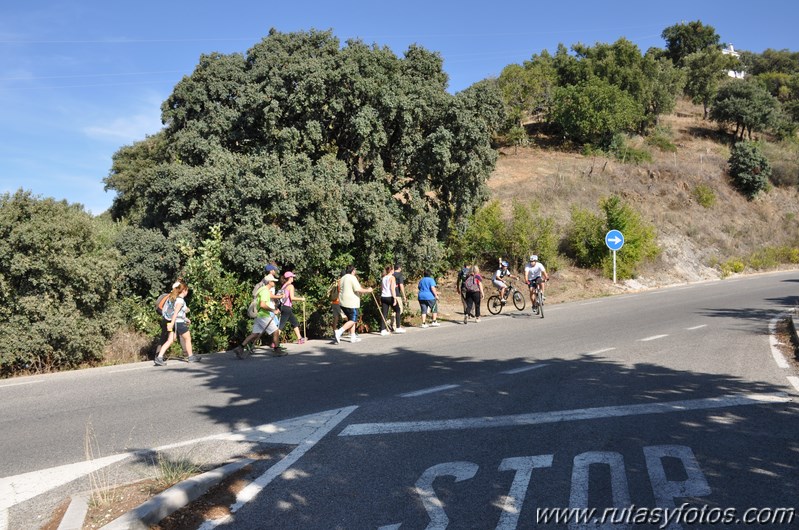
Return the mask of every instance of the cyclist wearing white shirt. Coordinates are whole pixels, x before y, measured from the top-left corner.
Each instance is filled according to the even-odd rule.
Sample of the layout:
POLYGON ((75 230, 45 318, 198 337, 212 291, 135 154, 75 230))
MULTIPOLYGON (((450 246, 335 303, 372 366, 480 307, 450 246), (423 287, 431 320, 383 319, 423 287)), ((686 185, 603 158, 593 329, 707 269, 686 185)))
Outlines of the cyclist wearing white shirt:
POLYGON ((549 280, 549 277, 544 266, 538 261, 538 255, 531 255, 529 264, 525 268, 525 278, 528 284, 531 303, 535 309, 535 286, 539 285, 543 296, 544 288, 544 282, 549 280))
POLYGON ((508 269, 508 261, 503 261, 500 257, 499 264, 500 268, 495 273, 492 279, 493 284, 500 292, 500 299, 503 305, 506 301, 505 296, 507 289, 507 284, 503 280, 503 278, 515 278, 508 269))

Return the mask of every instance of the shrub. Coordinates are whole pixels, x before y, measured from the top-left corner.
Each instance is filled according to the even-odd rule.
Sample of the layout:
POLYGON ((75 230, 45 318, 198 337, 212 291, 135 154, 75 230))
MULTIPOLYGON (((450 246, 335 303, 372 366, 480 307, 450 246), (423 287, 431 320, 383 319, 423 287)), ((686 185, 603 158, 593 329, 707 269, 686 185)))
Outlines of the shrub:
POLYGON ((761 152, 757 144, 743 141, 738 143, 732 148, 729 162, 731 178, 735 187, 751 201, 759 192, 765 190, 771 171, 768 161, 761 152))
POLYGON ((8 376, 23 371, 46 371, 73 367, 102 360, 105 341, 121 321, 115 306, 119 274, 118 256, 112 245, 116 228, 106 217, 93 218, 81 205, 35 197, 29 192, 20 190, 13 195, 0 195, 0 376, 8 376))
POLYGON ((742 259, 738 258, 731 258, 720 264, 721 274, 722 278, 726 277, 733 273, 740 273, 744 271, 745 265, 742 259))
POLYGON ((578 266, 585 267, 601 267, 608 276, 612 276, 612 257, 604 242, 605 233, 612 228, 624 233, 625 244, 617 253, 617 277, 624 278, 633 277, 637 267, 641 262, 654 258, 659 252, 653 227, 643 222, 638 213, 624 203, 615 195, 601 201, 600 206, 605 216, 576 208, 572 210, 572 223, 567 238, 566 247, 578 266))
POLYGON ((647 144, 664 152, 677 152, 677 147, 671 140, 670 131, 664 127, 658 126, 652 132, 646 139, 647 144))
POLYGON ((615 158, 623 163, 627 163, 638 164, 652 161, 652 157, 650 153, 643 149, 638 149, 629 145, 623 134, 616 134, 610 142, 609 151, 615 158))
POLYGON ((711 187, 704 184, 699 184, 694 187, 693 194, 694 199, 704 208, 710 208, 716 203, 716 197, 715 193, 711 187))

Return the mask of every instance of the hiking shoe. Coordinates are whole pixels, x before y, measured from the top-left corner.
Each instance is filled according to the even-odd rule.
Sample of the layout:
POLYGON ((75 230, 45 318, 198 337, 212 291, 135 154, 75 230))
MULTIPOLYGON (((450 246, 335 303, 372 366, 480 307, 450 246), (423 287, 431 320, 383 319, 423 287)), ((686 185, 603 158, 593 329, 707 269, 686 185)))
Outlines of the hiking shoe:
POLYGON ((421 328, 428 328, 428 324, 427 323, 423 323, 421 326, 421 328))
POLYGON ((297 343, 300 344, 304 344, 306 342, 306 338, 300 338, 297 343))
POLYGON ((340 344, 340 341, 342 333, 338 330, 335 330, 334 333, 334 340, 335 344, 340 344))
POLYGON ((501 305, 505 305, 506 304, 506 300, 501 300, 500 303, 501 305))
POLYGON ((401 333, 399 334, 406 333, 406 332, 405 328, 401 327, 399 327, 395 329, 395 333, 401 333))
POLYGON ((279 357, 283 356, 288 355, 288 349, 282 346, 277 346, 277 347, 273 349, 272 354, 275 357, 279 357))
POLYGON ((157 356, 154 359, 154 365, 159 366, 164 366, 166 365, 166 361, 161 357, 157 356))
POLYGON ((480 321, 480 317, 477 317, 475 320, 475 322, 479 323, 480 321))
POLYGON ((249 354, 251 354, 254 352, 254 348, 253 343, 249 343, 243 347, 249 354))
POLYGON ((381 336, 386 336, 390 335, 390 332, 388 330, 384 329, 380 331, 381 336))
POLYGON ((463 324, 467 324, 468 322, 468 316, 465 315, 463 319, 463 324))
POLYGON ((235 354, 238 359, 245 359, 249 356, 251 352, 249 350, 245 350, 242 346, 237 346, 237 347, 233 349, 235 354))
POLYGON ((355 336, 356 337, 351 337, 351 338, 350 342, 353 343, 357 342, 361 342, 363 340, 359 337, 355 336))
POLYGON ((440 323, 436 321, 434 321, 429 325, 432 327, 439 327, 440 325, 440 323))
POLYGON ((200 362, 200 358, 199 355, 192 355, 187 357, 187 362, 192 363, 196 362, 200 362))

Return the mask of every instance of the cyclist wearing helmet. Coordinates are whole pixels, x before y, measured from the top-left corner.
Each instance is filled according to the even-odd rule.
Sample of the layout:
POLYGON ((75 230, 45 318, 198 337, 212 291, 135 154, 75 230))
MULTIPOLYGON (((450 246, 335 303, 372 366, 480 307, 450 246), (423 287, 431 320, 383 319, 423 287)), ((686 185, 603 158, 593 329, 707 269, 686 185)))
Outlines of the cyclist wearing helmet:
POLYGON ((543 296, 544 288, 544 282, 550 280, 544 266, 538 261, 538 255, 531 255, 530 258, 529 263, 525 268, 525 279, 528 285, 531 303, 535 310, 535 286, 539 284, 543 296))
POLYGON ((516 278, 508 269, 508 262, 503 260, 500 257, 499 262, 499 269, 495 273, 492 279, 494 286, 500 291, 500 299, 502 304, 506 303, 505 297, 507 289, 507 284, 503 280, 503 278, 516 278))

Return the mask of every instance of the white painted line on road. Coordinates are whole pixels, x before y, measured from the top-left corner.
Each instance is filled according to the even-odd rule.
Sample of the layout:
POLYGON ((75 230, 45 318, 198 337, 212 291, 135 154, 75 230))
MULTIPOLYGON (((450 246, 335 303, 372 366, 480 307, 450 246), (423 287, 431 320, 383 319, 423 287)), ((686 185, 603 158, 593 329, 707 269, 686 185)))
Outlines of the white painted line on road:
POLYGON ((793 399, 784 394, 739 394, 711 398, 665 402, 555 411, 503 416, 408 422, 352 424, 346 427, 338 436, 350 436, 455 430, 506 427, 518 427, 550 423, 633 416, 651 414, 659 414, 750 405, 771 404, 789 402, 793 399))
POLYGON ((778 367, 784 369, 789 367, 788 363, 780 351, 778 347, 779 342, 776 336, 776 326, 780 319, 784 318, 788 315, 784 313, 770 320, 769 325, 769 342, 772 355, 778 367))
POLYGON ((547 366, 547 364, 533 364, 535 365, 530 365, 519 368, 508 370, 500 373, 505 374, 511 375, 520 373, 540 368, 547 366))
POLYGON ((447 390, 459 387, 461 385, 453 384, 443 385, 417 391, 401 394, 398 396, 405 398, 416 397, 428 394, 447 390))
POLYGON ((245 487, 237 494, 235 503, 229 507, 230 514, 224 518, 206 521, 198 530, 210 530, 222 524, 232 521, 235 513, 249 502, 256 498, 260 492, 276 478, 286 471, 327 434, 357 408, 357 406, 349 406, 341 409, 332 417, 301 443, 285 457, 267 470, 267 471, 245 487))
POLYGON ((348 408, 332 410, 225 433, 216 434, 161 446, 148 450, 123 453, 2 478, 0 480, 0 522, 4 510, 112 464, 119 462, 129 457, 163 451, 213 440, 250 441, 288 444, 293 445, 302 443, 348 408))
POLYGON ((42 380, 35 380, 37 381, 19 382, 11 383, 0 385, 0 388, 10 387, 17 386, 35 384, 45 382, 42 380))
POLYGON ((702 324, 704 325, 699 325, 691 327, 686 328, 686 330, 695 330, 707 327, 707 324, 702 324))
POLYGON ((799 391, 799 377, 793 376, 788 376, 787 378, 788 380, 797 391, 799 391))
POLYGON ((660 334, 662 335, 657 335, 648 337, 641 339, 638 340, 642 342, 643 342, 656 340, 662 338, 668 337, 668 335, 666 334, 660 334))
POLYGON ((610 351, 612 351, 616 349, 615 347, 607 347, 609 348, 605 348, 585 353, 587 354, 585 355, 596 355, 610 351))

